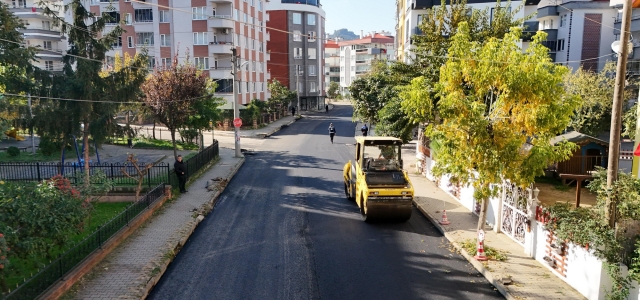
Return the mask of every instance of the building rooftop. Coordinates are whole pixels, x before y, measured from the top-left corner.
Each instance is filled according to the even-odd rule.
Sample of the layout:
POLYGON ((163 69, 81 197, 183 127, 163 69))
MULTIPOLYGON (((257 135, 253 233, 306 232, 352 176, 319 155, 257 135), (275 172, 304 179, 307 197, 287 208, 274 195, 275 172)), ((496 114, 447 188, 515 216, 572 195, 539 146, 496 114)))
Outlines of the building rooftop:
POLYGON ((333 40, 327 40, 325 44, 325 48, 339 48, 339 46, 337 42, 333 40))
POLYGON ((342 41, 338 42, 338 45, 341 46, 351 45, 358 44, 381 43, 394 43, 394 37, 392 36, 386 36, 379 33, 375 33, 375 34, 363 37, 363 38, 358 39, 354 40, 342 41))
POLYGON ((554 145, 564 140, 575 143, 579 145, 586 144, 592 142, 603 145, 608 146, 609 144, 608 142, 576 131, 572 131, 561 135, 557 136, 551 140, 551 144, 554 145))

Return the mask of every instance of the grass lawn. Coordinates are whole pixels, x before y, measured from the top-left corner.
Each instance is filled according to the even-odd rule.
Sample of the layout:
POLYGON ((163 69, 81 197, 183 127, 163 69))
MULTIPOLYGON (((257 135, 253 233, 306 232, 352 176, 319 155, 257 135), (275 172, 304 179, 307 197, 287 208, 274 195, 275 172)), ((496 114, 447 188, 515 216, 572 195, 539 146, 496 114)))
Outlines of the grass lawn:
POLYGON ((11 156, 7 154, 9 153, 2 151, 4 152, 0 152, 0 162, 42 162, 59 161, 61 157, 60 151, 55 152, 51 156, 47 156, 43 155, 39 150, 34 155, 30 151, 26 152, 20 152, 20 155, 16 156, 11 156))
MULTIPOLYGON (((167 150, 173 150, 173 146, 171 141, 165 140, 154 139, 142 138, 134 138, 133 141, 134 148, 145 148, 167 150)), ((177 141, 176 144, 178 150, 198 150, 198 145, 190 143, 183 143, 177 141)), ((127 140, 128 139, 124 138, 112 140, 111 144, 118 145, 122 145, 127 146, 127 140)))
MULTIPOLYGON (((53 257, 56 257, 67 249, 71 248, 75 244, 81 241, 102 225, 113 218, 131 204, 131 202, 114 202, 112 203, 94 203, 94 212, 93 210, 90 220, 86 226, 84 231, 75 235, 70 237, 70 245, 65 249, 60 249, 53 251, 53 257)), ((8 268, 9 274, 7 280, 8 288, 15 289, 17 284, 23 283, 25 279, 29 279, 50 262, 47 258, 41 256, 39 257, 33 257, 25 259, 10 258, 10 264, 8 268)))

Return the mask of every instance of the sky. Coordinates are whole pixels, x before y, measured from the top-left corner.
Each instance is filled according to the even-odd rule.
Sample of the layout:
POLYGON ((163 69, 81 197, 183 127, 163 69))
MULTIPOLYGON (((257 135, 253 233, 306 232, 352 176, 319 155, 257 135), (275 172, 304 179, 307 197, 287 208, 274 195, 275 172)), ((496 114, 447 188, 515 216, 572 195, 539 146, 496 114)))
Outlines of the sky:
POLYGON ((362 29, 366 33, 373 31, 380 31, 382 30, 389 31, 395 34, 395 21, 396 5, 394 0, 321 0, 320 2, 326 13, 326 32, 331 34, 338 29, 345 28, 359 35, 362 29))

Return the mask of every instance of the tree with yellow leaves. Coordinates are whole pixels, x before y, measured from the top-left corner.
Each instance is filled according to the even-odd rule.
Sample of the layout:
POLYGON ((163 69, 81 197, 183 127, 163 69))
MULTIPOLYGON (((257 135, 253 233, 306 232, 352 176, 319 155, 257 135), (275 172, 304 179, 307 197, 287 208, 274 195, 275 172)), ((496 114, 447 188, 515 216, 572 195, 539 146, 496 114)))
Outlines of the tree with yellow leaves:
MULTIPOLYGON (((439 101, 434 109, 440 121, 430 125, 426 133, 440 146, 436 155, 437 161, 433 171, 436 176, 450 174, 454 182, 473 185, 475 200, 482 203, 478 225, 478 230, 483 228, 486 220, 487 202, 490 197, 496 195, 502 182, 506 180, 521 187, 527 187, 550 163, 566 160, 576 145, 568 143, 551 145, 550 140, 566 128, 574 112, 579 106, 579 97, 567 93, 562 85, 564 77, 569 71, 566 67, 554 64, 548 57, 548 49, 541 44, 546 39, 546 33, 538 32, 524 53, 519 44, 522 28, 514 28, 501 39, 492 38, 483 43, 471 41, 469 25, 463 22, 452 40, 447 62, 441 67, 439 83, 435 87, 439 101)), ((425 87, 418 80, 413 86, 419 89, 425 87)), ((434 103, 430 98, 423 103, 434 103)))

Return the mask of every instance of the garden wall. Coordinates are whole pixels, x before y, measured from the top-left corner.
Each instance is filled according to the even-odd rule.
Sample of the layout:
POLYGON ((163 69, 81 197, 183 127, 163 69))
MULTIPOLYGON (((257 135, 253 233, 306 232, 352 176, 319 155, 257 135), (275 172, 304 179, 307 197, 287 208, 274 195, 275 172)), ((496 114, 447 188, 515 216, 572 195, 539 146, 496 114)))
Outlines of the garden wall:
MULTIPOLYGON (((612 283, 602 262, 594 255, 592 250, 571 244, 564 245, 558 249, 556 240, 554 235, 544 229, 544 219, 542 215, 542 208, 536 199, 529 199, 528 217, 529 223, 524 235, 523 252, 541 263, 543 268, 548 268, 551 272, 571 286, 586 298, 590 300, 605 300, 606 291, 611 289, 612 283)), ((416 150, 417 156, 417 169, 427 178, 437 183, 438 187, 458 200, 460 204, 471 211, 476 212, 475 204, 472 187, 457 187, 450 185, 449 176, 443 176, 437 181, 431 171, 435 162, 429 149, 425 149, 418 145, 416 150)), ((500 232, 503 205, 502 196, 490 199, 487 215, 487 222, 496 232, 500 232)), ((640 299, 640 284, 634 282, 628 299, 640 299)), ((625 270, 623 265, 623 276, 625 270)))

